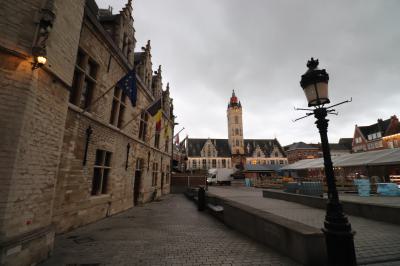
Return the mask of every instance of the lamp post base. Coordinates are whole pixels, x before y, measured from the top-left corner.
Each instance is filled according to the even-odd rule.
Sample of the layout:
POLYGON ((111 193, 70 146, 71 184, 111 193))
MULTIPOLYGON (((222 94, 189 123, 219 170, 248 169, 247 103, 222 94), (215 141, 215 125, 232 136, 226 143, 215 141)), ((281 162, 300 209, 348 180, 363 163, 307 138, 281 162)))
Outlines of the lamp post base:
POLYGON ((348 232, 328 230, 330 229, 322 229, 325 236, 326 245, 328 258, 328 266, 353 266, 357 265, 354 244, 353 235, 354 237, 354 231, 348 232))

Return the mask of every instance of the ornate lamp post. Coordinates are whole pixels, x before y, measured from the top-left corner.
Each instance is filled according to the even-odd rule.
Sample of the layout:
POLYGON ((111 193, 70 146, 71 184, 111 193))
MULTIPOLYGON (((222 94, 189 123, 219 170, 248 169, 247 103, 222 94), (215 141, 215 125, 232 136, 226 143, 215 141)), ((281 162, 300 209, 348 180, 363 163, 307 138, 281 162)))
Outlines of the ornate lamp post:
POLYGON ((323 231, 325 235, 328 259, 328 265, 356 265, 356 258, 353 237, 354 233, 346 216, 344 215, 342 206, 339 200, 331 157, 327 133, 329 119, 326 118, 328 114, 336 114, 332 107, 351 101, 346 101, 327 107, 324 105, 330 103, 328 96, 328 86, 329 76, 325 69, 318 69, 319 60, 310 59, 307 64, 308 70, 301 78, 300 84, 303 89, 308 101, 308 106, 314 109, 296 109, 301 110, 313 111, 304 116, 294 121, 313 115, 317 120, 315 123, 319 130, 323 154, 327 186, 328 186, 328 201, 323 231))

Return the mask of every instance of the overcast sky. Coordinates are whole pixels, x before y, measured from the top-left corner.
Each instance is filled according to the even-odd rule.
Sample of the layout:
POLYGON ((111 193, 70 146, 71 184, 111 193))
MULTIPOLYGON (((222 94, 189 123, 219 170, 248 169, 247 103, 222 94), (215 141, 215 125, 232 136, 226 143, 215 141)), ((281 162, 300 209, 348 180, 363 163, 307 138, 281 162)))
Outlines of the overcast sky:
MULTIPOLYGON (((337 102, 353 97, 353 102, 338 107, 339 115, 330 118, 329 133, 330 142, 335 142, 342 137, 353 137, 355 124, 362 125, 372 124, 379 118, 386 119, 394 114, 399 115, 400 91, 400 1, 373 1, 363 0, 357 1, 239 0, 133 0, 137 47, 138 51, 150 38, 152 46, 153 69, 162 64, 164 85, 169 81, 179 127, 186 127, 181 139, 187 134, 191 137, 227 138, 226 108, 233 88, 243 105, 244 138, 276 138, 284 145, 299 141, 318 142, 319 136, 312 117, 293 123, 292 120, 303 115, 302 111, 294 111, 293 107, 306 107, 307 103, 299 83, 300 77, 306 70, 306 61, 312 56, 319 59, 321 68, 325 68, 330 76, 330 102, 337 102)), ((116 13, 128 0, 96 0, 101 8, 111 5, 116 13)))

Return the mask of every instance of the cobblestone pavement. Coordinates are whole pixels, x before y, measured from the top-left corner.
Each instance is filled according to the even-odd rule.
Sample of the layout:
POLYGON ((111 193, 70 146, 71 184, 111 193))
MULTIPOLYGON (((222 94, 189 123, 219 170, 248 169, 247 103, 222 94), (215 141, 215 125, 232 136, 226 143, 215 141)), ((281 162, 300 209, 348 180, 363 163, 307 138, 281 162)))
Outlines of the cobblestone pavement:
MULTIPOLYGON (((352 229, 356 231, 355 242, 357 258, 359 263, 371 263, 381 261, 390 261, 387 265, 400 265, 400 226, 388 223, 370 220, 365 218, 354 216, 348 216, 349 220, 352 225, 352 229)), ((322 228, 325 217, 325 211, 299 204, 282 200, 267 198, 262 198, 262 189, 239 187, 209 187, 209 192, 234 201, 293 220, 318 228, 322 228)))
POLYGON ((257 243, 243 235, 231 230, 214 218, 206 213, 197 212, 196 206, 181 195, 168 195, 163 201, 150 203, 140 207, 136 207, 121 214, 113 216, 56 237, 54 255, 42 265, 44 266, 53 265, 78 265, 82 264, 101 265, 240 265, 299 265, 291 260, 263 245, 257 243))

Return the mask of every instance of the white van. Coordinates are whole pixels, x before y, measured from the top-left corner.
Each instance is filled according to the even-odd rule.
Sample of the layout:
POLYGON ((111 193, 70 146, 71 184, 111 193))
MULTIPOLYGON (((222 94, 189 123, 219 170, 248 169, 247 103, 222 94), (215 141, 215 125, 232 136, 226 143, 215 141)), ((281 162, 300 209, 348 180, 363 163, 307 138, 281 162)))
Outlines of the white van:
POLYGON ((230 185, 233 179, 231 175, 236 171, 234 169, 222 168, 212 168, 208 170, 207 180, 207 184, 210 185, 216 184, 221 185, 223 184, 230 185))

